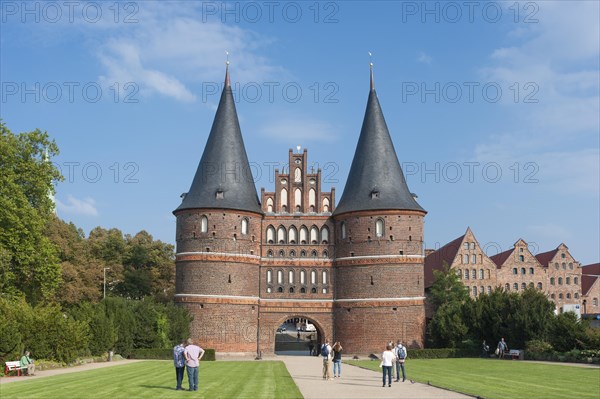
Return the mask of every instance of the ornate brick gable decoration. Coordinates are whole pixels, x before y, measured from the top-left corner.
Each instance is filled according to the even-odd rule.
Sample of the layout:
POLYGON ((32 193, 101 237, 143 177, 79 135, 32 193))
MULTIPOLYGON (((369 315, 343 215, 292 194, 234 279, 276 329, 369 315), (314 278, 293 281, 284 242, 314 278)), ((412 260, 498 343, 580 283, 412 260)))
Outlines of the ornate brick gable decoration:
POLYGON ((335 203, 335 188, 324 192, 321 186, 321 170, 308 170, 308 150, 288 150, 288 168, 275 171, 274 191, 261 190, 259 202, 251 176, 245 176, 243 171, 250 170, 233 99, 227 70, 223 93, 207 143, 191 187, 174 213, 177 219, 176 291, 175 302, 188 308, 194 318, 191 328, 192 338, 219 352, 273 353, 276 329, 287 319, 301 317, 309 320, 317 327, 317 340, 341 341, 347 354, 379 353, 388 341, 400 339, 410 347, 423 347, 425 324, 423 254, 423 226, 426 213, 408 190, 375 90, 371 71, 371 86, 364 120, 347 184, 337 209, 335 203))

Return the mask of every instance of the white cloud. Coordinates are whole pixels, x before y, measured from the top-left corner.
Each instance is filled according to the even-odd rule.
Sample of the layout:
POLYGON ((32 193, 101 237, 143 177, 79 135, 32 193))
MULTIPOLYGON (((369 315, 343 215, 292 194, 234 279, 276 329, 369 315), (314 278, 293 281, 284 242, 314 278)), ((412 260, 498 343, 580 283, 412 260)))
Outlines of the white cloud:
POLYGON ((426 64, 430 65, 432 61, 432 57, 427 54, 423 52, 420 52, 418 56, 417 61, 426 64))
POLYGON ((270 65, 267 58, 257 53, 273 41, 250 30, 218 22, 202 21, 201 11, 196 5, 188 3, 178 3, 178 7, 166 7, 158 2, 146 2, 140 4, 139 23, 128 26, 128 30, 110 31, 106 39, 97 51, 97 55, 106 71, 101 78, 105 84, 135 82, 143 95, 159 94, 181 101, 194 101, 196 97, 191 86, 204 83, 222 83, 224 76, 225 51, 230 52, 232 81, 247 82, 272 81, 287 74, 283 68, 270 65))
MULTIPOLYGON (((503 100, 506 124, 500 132, 488 131, 486 140, 475 146, 475 159, 486 160, 513 162, 535 162, 539 169, 540 184, 548 189, 555 189, 559 195, 574 195, 583 193, 599 196, 599 178, 600 152, 596 145, 600 126, 598 112, 600 108, 600 78, 598 74, 600 51, 600 22, 597 17, 600 10, 600 2, 572 1, 568 2, 546 2, 536 3, 540 10, 535 16, 540 22, 531 24, 520 24, 508 34, 507 41, 517 43, 493 50, 490 55, 490 64, 481 70, 483 80, 497 82, 504 88, 512 87, 516 82, 521 91, 514 102, 514 92, 506 90, 503 100), (525 97, 533 93, 534 103, 525 102, 525 97), (535 85, 523 90, 529 81, 535 85)), ((506 2, 505 7, 513 6, 511 2, 506 2)))
POLYGON ((107 75, 99 77, 106 86, 112 86, 115 82, 119 82, 123 85, 132 82, 142 89, 142 93, 147 93, 156 92, 174 98, 178 100, 187 102, 195 100, 195 96, 177 79, 157 70, 145 68, 140 59, 140 50, 135 43, 111 41, 106 47, 105 53, 100 54, 101 63, 107 68, 107 75))
POLYGON ((56 208, 59 213, 90 216, 98 216, 98 211, 96 207, 96 203, 94 199, 89 197, 85 198, 82 200, 76 198, 71 195, 67 195, 66 204, 56 198, 56 208))

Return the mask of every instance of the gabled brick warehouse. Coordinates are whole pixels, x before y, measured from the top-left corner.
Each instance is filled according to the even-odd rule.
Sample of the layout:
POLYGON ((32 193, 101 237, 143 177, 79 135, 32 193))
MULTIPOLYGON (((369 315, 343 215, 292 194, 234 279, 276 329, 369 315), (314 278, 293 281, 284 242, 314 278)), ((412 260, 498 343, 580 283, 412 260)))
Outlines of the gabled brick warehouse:
POLYGON ((363 123, 345 189, 336 208, 335 189, 325 193, 321 187, 321 171, 308 171, 307 150, 288 153, 289 169, 275 172, 275 188, 271 193, 262 189, 259 201, 251 174, 234 102, 227 68, 224 88, 207 143, 191 186, 174 214, 177 220, 176 302, 188 308, 194 317, 190 333, 204 345, 221 352, 274 353, 276 329, 287 319, 300 318, 308 320, 316 326, 319 339, 341 340, 347 354, 378 353, 389 340, 401 339, 411 347, 423 347, 425 329, 423 243, 425 210, 418 204, 408 188, 375 91, 371 68, 370 89, 363 123))

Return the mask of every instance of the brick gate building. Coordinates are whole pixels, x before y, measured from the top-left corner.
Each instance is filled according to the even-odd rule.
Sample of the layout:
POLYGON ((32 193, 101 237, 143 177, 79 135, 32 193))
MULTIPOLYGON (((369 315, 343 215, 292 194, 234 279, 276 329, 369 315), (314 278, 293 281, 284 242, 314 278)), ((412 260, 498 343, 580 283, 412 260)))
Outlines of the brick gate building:
POLYGON ((275 191, 261 190, 261 199, 257 196, 241 133, 227 70, 223 92, 208 139, 191 187, 176 210, 176 302, 188 308, 194 318, 190 333, 205 346, 223 352, 270 353, 274 352, 276 328, 290 318, 305 318, 317 327, 319 339, 341 340, 347 354, 363 354, 381 351, 386 342, 400 338, 411 347, 423 347, 425 328, 423 253, 423 228, 426 211, 417 203, 407 187, 374 87, 372 69, 369 94, 363 124, 344 192, 336 208, 334 187, 330 192, 321 191, 321 170, 308 172, 307 150, 288 153, 289 168, 275 171, 275 191))

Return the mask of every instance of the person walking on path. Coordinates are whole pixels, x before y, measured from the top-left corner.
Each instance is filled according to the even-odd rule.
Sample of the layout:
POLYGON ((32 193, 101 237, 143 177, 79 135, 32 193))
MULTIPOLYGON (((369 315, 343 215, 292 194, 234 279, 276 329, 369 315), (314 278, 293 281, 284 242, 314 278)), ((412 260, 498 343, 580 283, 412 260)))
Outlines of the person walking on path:
POLYGON ((498 343, 496 353, 498 355, 498 359, 503 359, 506 351, 508 351, 508 347, 503 337, 502 337, 500 341, 498 343))
POLYGON ((35 366, 34 362, 30 357, 30 352, 28 351, 27 350, 20 360, 20 367, 23 368, 27 367, 27 375, 32 376, 36 375, 35 374, 35 366))
POLYGON ((400 368, 402 372, 402 378, 403 376, 402 382, 406 381, 405 362, 407 356, 407 352, 406 347, 403 346, 400 340, 398 340, 397 343, 395 355, 396 355, 396 382, 400 382, 400 368))
POLYGON ((341 354, 343 349, 339 341, 334 343, 332 350, 333 350, 333 370, 334 378, 340 378, 341 376, 341 354), (337 374, 336 372, 337 369, 337 374))
POLYGON ((385 351, 382 354, 382 359, 381 363, 383 375, 383 387, 387 386, 386 385, 386 375, 387 373, 388 387, 391 387, 392 379, 392 365, 396 358, 396 357, 392 351, 392 345, 388 344, 385 351))
POLYGON ((331 361, 332 349, 327 339, 324 343, 321 347, 321 356, 323 360, 323 379, 327 380, 331 380, 331 361))
POLYGON ((185 341, 182 340, 180 344, 176 345, 173 349, 173 354, 174 364, 176 372, 176 390, 183 390, 182 385, 185 367, 185 354, 184 356, 185 349, 184 345, 185 341))
POLYGON ((190 337, 187 341, 188 345, 186 347, 184 352, 186 360, 187 371, 188 375, 189 389, 191 391, 198 391, 198 377, 199 361, 203 356, 205 352, 202 348, 194 344, 193 340, 190 337))

